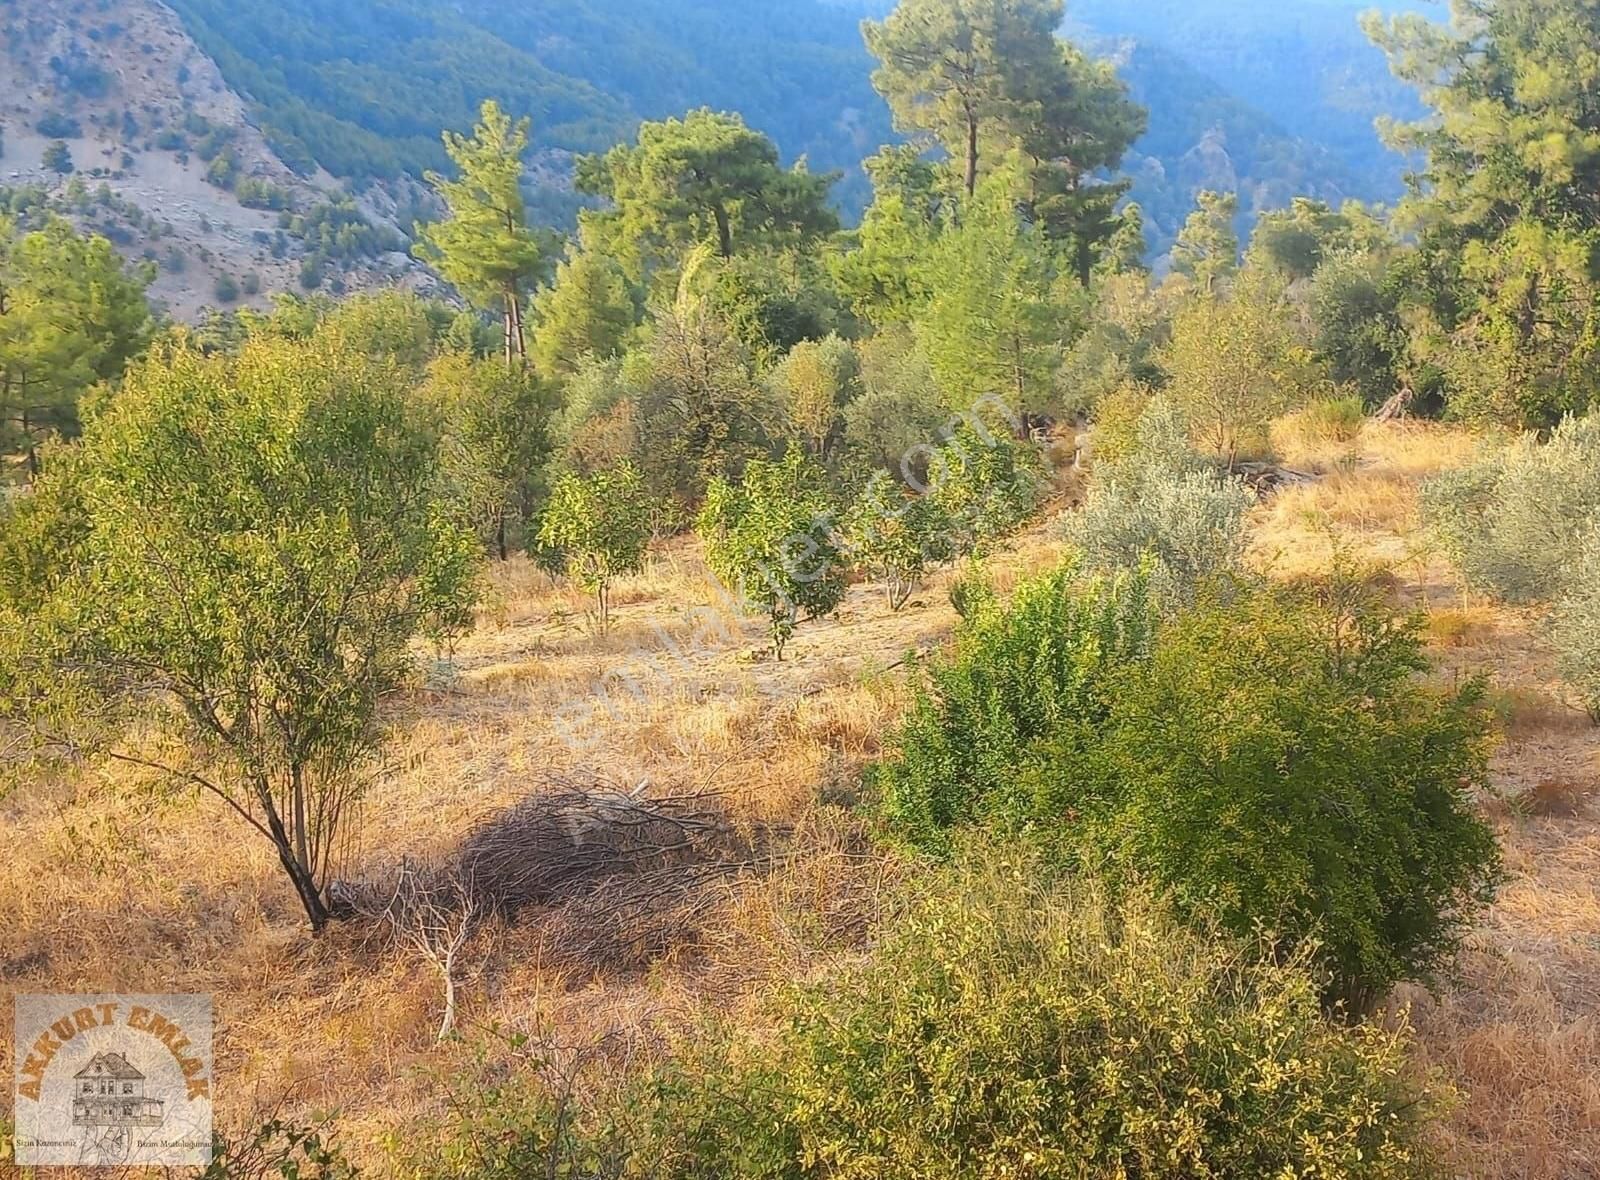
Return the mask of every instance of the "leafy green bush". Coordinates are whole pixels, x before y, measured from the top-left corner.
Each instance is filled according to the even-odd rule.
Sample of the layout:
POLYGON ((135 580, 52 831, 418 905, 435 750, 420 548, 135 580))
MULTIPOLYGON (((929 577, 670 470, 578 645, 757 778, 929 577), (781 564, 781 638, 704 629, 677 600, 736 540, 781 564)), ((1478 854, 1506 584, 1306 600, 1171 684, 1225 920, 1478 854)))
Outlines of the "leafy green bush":
POLYGON ((675 1046, 669 1059, 630 1086, 574 1085, 570 1068, 461 1088, 458 1119, 428 1164, 416 1160, 429 1136, 408 1136, 411 1175, 483 1180, 543 1175, 681 1180, 946 1180, 1015 1176, 1044 1180, 1137 1176, 1145 1180, 1191 1180, 1196 1177, 1338 1176, 1344 1180, 1398 1180, 1435 1175, 1421 1132, 1434 1103, 1407 1065, 1408 1031, 1328 1022, 1320 1013, 1315 978, 1303 955, 1280 962, 1176 921, 1166 909, 1137 895, 1116 903, 1094 884, 1061 877, 1037 856, 1016 847, 965 849, 953 865, 923 876, 870 957, 776 998, 772 1035, 757 1038, 717 1026, 675 1046))
POLYGON ((1439 534, 1448 553, 1470 585, 1515 603, 1547 601, 1559 595, 1575 553, 1600 513, 1600 416, 1566 419, 1544 444, 1530 433, 1501 454, 1430 480, 1423 488, 1424 518, 1439 534))
POLYGON ((876 472, 842 521, 846 551, 859 568, 884 587, 890 609, 898 612, 920 585, 930 565, 942 564, 951 557, 950 522, 933 498, 908 493, 904 486, 886 471, 876 472))
POLYGON ((987 818, 1028 816, 1034 810, 1030 800, 1018 796, 1019 771, 1040 747, 1068 732, 1094 732, 1105 721, 1115 670, 1147 653, 1151 621, 1144 580, 1138 576, 1081 584, 1071 563, 1018 588, 1008 605, 982 597, 958 630, 954 651, 930 664, 927 677, 893 740, 894 754, 875 772, 882 814, 894 833, 914 846, 936 851, 948 849, 952 827, 987 818))
POLYGON ((561 552, 568 574, 597 596, 599 628, 603 632, 608 628, 610 614, 609 589, 615 577, 640 570, 651 534, 652 504, 637 468, 628 462, 613 469, 598 471, 586 477, 567 472, 558 478, 551 492, 538 535, 540 542, 561 552))
POLYGON ((1267 929, 1285 954, 1318 942, 1331 997, 1362 1008, 1400 979, 1426 978, 1443 963, 1498 879, 1495 838, 1472 808, 1472 792, 1486 783, 1487 728, 1477 684, 1442 692, 1421 682, 1426 663, 1420 630, 1340 591, 1329 602, 1233 590, 1234 599, 1184 610, 1152 633, 1144 579, 1077 583, 1070 565, 1019 589, 1009 605, 989 602, 961 627, 953 654, 935 663, 876 774, 883 816, 892 835, 926 851, 948 851, 954 828, 975 823, 1032 834, 1068 860, 1083 860, 1117 879, 1148 881, 1168 891, 1189 912, 1213 916, 1239 935, 1267 929))
POLYGON ((1065 535, 1082 552, 1085 567, 1097 571, 1131 570, 1149 562, 1159 590, 1179 600, 1189 600, 1202 580, 1240 568, 1246 544, 1245 517, 1255 497, 1241 479, 1226 474, 1189 446, 1181 417, 1164 400, 1156 399, 1141 416, 1131 444, 1117 461, 1098 464, 1083 509, 1066 517, 1065 535))
POLYGON ((752 1094, 780 1093, 778 1120, 750 1119, 731 1166, 689 1174, 958 1180, 978 1176, 1185 1178, 1308 1175, 1393 1178, 1432 1175, 1418 1134, 1427 1105, 1408 1080, 1405 1035, 1376 1027, 1340 1028, 1321 1019, 1315 984, 1302 957, 1277 965, 1186 929, 1140 898, 1116 908, 1091 884, 1054 881, 1039 859, 1014 852, 968 857, 924 885, 911 910, 867 965, 799 993, 780 1032, 779 1048, 752 1094))
POLYGON ((750 460, 738 486, 718 477, 711 482, 696 526, 705 544, 708 565, 726 585, 767 618, 773 653, 779 660, 802 612, 811 619, 835 609, 844 594, 843 564, 834 538, 833 511, 822 488, 822 472, 799 449, 791 449, 782 461, 750 460))
POLYGON ((1151 391, 1131 382, 1123 382, 1095 404, 1091 442, 1092 455, 1096 463, 1114 463, 1126 457, 1137 444, 1141 423, 1152 400, 1151 391))
POLYGON ((1358 604, 1333 606, 1261 593, 1189 611, 1162 627, 1150 660, 1121 678, 1098 741, 1064 740, 1026 776, 1042 816, 1085 812, 1084 849, 1115 873, 1167 889, 1186 910, 1212 916, 1243 937, 1265 928, 1287 954, 1317 941, 1320 961, 1331 973, 1329 995, 1361 1010, 1398 980, 1428 978, 1452 954, 1474 912, 1489 899, 1499 871, 1495 836, 1474 810, 1472 793, 1487 784, 1488 729, 1478 684, 1440 691, 1418 678, 1427 665, 1419 625, 1358 604))
POLYGON ((989 545, 1019 528, 1038 503, 1043 487, 1042 461, 1031 445, 1016 440, 997 424, 984 423, 975 415, 960 424, 947 442, 937 448, 929 458, 928 495, 951 522, 953 541, 958 552, 983 552, 989 545))

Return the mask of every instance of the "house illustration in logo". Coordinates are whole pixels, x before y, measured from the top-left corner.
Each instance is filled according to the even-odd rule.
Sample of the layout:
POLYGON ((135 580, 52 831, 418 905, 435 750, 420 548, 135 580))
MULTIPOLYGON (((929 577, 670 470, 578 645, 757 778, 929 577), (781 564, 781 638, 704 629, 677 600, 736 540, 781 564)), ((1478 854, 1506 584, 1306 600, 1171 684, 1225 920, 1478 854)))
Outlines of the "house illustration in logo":
POLYGON ((129 1063, 125 1055, 112 1052, 103 1052, 95 1055, 86 1066, 74 1075, 73 1125, 103 1127, 156 1126, 163 1122, 163 1101, 144 1096, 145 1075, 129 1063))

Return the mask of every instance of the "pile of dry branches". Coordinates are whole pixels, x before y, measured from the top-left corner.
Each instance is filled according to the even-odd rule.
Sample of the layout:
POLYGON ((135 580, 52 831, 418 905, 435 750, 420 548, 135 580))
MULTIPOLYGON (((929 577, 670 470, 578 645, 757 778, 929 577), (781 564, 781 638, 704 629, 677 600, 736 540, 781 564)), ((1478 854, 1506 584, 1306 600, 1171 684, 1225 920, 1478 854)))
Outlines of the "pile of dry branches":
POLYGON ((340 881, 332 888, 332 901, 342 916, 366 922, 376 934, 417 954, 442 974, 445 994, 440 1038, 454 1027, 457 963, 464 948, 486 920, 527 921, 527 911, 537 911, 541 954, 549 963, 605 971, 641 965, 693 940, 727 892, 729 881, 768 864, 768 835, 735 826, 715 793, 648 795, 640 788, 625 790, 598 780, 585 782, 553 777, 537 792, 476 824, 452 855, 433 865, 404 859, 357 882, 340 881))

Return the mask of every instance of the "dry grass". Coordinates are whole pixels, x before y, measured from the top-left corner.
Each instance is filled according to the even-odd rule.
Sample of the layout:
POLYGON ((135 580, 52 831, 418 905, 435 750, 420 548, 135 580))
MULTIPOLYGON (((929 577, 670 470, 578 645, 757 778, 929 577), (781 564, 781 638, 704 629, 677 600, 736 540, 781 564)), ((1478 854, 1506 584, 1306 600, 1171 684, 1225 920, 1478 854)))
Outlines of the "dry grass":
MULTIPOLYGON (((944 572, 892 616, 875 586, 853 586, 836 617, 801 625, 782 664, 760 657, 761 625, 733 614, 690 543, 674 542, 617 590, 612 630, 595 635, 586 598, 519 559, 499 567, 477 630, 429 667, 425 684, 397 704, 386 766, 367 800, 346 876, 399 857, 445 858, 476 822, 527 795, 554 772, 592 773, 647 794, 717 790, 736 823, 782 826, 790 832, 775 870, 708 883, 680 946, 655 948, 630 971, 578 971, 559 944, 560 921, 492 925, 475 936, 463 959, 460 1028, 561 1029, 565 1039, 648 1046, 704 1004, 730 1012, 765 989, 859 943, 898 867, 867 844, 838 802, 848 801, 904 702, 904 674, 893 670, 910 650, 936 647, 955 623, 944 572)), ((441 990, 430 966, 339 927, 313 941, 267 845, 203 799, 162 794, 158 784, 105 770, 0 799, 12 854, 0 867, 0 984, 12 991, 208 991, 215 999, 221 1120, 238 1127, 260 1109, 337 1110, 336 1130, 362 1163, 384 1170, 383 1136, 441 1111, 442 1096, 426 1077, 458 1068, 471 1053, 434 1043, 441 990)), ((997 578, 1008 584, 1060 556, 1044 528, 996 557, 997 578)), ((12 1067, 9 1038, 0 1038, 0 1071, 12 1067)))
MULTIPOLYGON (((646 791, 719 790, 733 816, 795 833, 775 872, 725 882, 698 934, 638 971, 586 972, 548 952, 549 925, 493 926, 473 942, 463 982, 462 1028, 560 1031, 563 1041, 636 1056, 705 1005, 735 1014, 778 980, 802 976, 857 950, 904 866, 868 846, 844 809, 904 703, 903 654, 938 644, 953 626, 946 571, 894 616, 872 586, 853 586, 837 617, 802 626, 783 664, 755 658, 760 626, 728 615, 690 544, 668 547, 618 594, 615 629, 600 638, 585 621, 587 601, 521 561, 497 571, 496 593, 477 630, 398 710, 389 766, 367 805, 355 861, 447 853, 482 816, 518 800, 552 771, 591 772, 646 791)), ((1290 578, 1322 571, 1340 550, 1383 571, 1397 605, 1425 608, 1442 678, 1488 674, 1504 740, 1494 766, 1496 797, 1483 802, 1500 829, 1511 879, 1440 993, 1407 992, 1424 1059, 1463 1094, 1437 1135, 1460 1175, 1549 1179, 1600 1175, 1600 767, 1600 734, 1568 706, 1532 617, 1467 597, 1416 525, 1417 480, 1468 458, 1481 443, 1461 430, 1369 425, 1348 461, 1309 462, 1329 475, 1267 498, 1255 512, 1254 560, 1273 576, 1290 578)), ((363 1162, 383 1167, 382 1137, 440 1113, 438 1076, 468 1065, 471 1047, 435 1047, 438 983, 423 963, 373 949, 347 929, 311 941, 267 848, 212 807, 122 775, 96 774, 15 794, 0 804, 13 855, 0 868, 0 979, 9 990, 196 990, 216 996, 223 1120, 237 1125, 262 1103, 339 1110, 337 1130, 363 1162)), ((1027 535, 991 564, 1002 591, 1060 556, 1046 528, 1027 535)))

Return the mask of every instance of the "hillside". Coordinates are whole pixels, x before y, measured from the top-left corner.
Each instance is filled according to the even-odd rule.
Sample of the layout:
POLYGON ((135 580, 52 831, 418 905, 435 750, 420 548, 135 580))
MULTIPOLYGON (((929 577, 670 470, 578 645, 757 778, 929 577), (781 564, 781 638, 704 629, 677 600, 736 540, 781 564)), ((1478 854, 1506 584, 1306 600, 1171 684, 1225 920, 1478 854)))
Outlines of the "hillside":
POLYGON ((192 40, 172 11, 154 0, 120 0, 115 4, 58 4, 50 0, 6 0, 0 40, 0 125, 4 126, 0 206, 26 219, 49 207, 109 237, 128 257, 147 259, 159 268, 151 294, 180 318, 192 318, 203 305, 263 301, 266 292, 297 287, 309 261, 320 254, 324 226, 333 240, 325 254, 336 271, 330 280, 342 289, 426 278, 403 253, 403 242, 373 200, 356 207, 325 172, 297 173, 286 165, 253 123, 245 102, 192 40), (52 144, 64 145, 68 161, 47 168, 46 155, 52 144))
MULTIPOLYGON (((572 154, 608 148, 644 121, 700 106, 739 111, 791 158, 841 174, 833 196, 848 218, 871 196, 858 162, 893 135, 857 26, 882 3, 683 3, 440 3, 436 0, 282 0, 246 5, 214 0, 116 0, 106 3, 5 0, 0 113, 6 132, 0 183, 46 186, 59 207, 162 268, 154 293, 179 316, 192 319, 202 307, 310 285, 361 288, 398 277, 421 281, 401 236, 425 205, 422 174, 445 165, 439 132, 469 126, 482 98, 494 97, 535 119, 530 188, 536 218, 568 226, 579 201, 569 186, 572 154), (87 195, 42 165, 45 149, 58 137, 67 143, 87 195)), ((1355 5, 1337 0, 1307 6, 1286 23, 1268 6, 1105 5, 1072 5, 1068 29, 1114 59, 1151 116, 1149 131, 1125 160, 1157 254, 1168 247, 1200 188, 1237 189, 1243 217, 1284 205, 1292 194, 1385 201, 1397 195, 1400 162, 1380 146, 1370 124, 1378 109, 1408 110, 1408 101, 1356 26, 1355 5)))
MULTIPOLYGON (((877 758, 908 697, 902 656, 944 641, 957 618, 947 599, 955 572, 940 575, 895 615, 873 587, 855 586, 835 618, 806 625, 784 664, 750 661, 760 628, 719 611, 720 591, 693 542, 658 549, 645 571, 618 584, 613 632, 598 638, 583 624, 584 596, 517 561, 496 570, 495 596, 445 672, 395 705, 402 729, 360 836, 367 857, 427 856, 452 847, 477 820, 547 784, 552 769, 658 793, 714 790, 745 822, 791 827, 797 849, 781 869, 714 886, 709 908, 658 951, 615 945, 603 965, 573 963, 560 942, 572 916, 546 911, 474 941, 462 991, 466 1044, 433 1044, 439 985, 430 966, 336 930, 316 941, 295 926, 295 902, 263 842, 243 840, 220 807, 151 791, 140 772, 88 777, 0 803, 19 852, 0 873, 0 920, 13 935, 0 958, 0 980, 20 991, 57 990, 65 980, 103 980, 127 991, 190 990, 215 993, 228 1086, 220 1117, 231 1130, 274 1110, 338 1109, 334 1134, 376 1170, 448 1104, 439 1077, 472 1089, 528 1064, 494 1038, 494 1028, 586 1047, 588 1076, 618 1069, 706 1004, 725 1014, 760 1012, 764 991, 857 955, 906 867, 889 853, 864 848, 848 810, 861 767, 877 758)), ((1507 742, 1495 763, 1493 816, 1515 878, 1476 929, 1459 969, 1464 983, 1435 997, 1411 988, 1423 1061, 1469 1093, 1438 1132, 1451 1162, 1482 1176, 1569 1178, 1600 1159, 1595 1082, 1596 873, 1600 871, 1600 822, 1588 797, 1550 811, 1539 793, 1600 756, 1596 731, 1565 705, 1534 615, 1463 598, 1447 562, 1418 554, 1417 486, 1426 475, 1461 463, 1479 443, 1465 431, 1371 425, 1351 452, 1296 456, 1325 477, 1266 499, 1250 520, 1252 564, 1283 582, 1324 569, 1336 545, 1382 566, 1396 606, 1427 610, 1441 677, 1490 672, 1507 742)), ((1002 592, 1061 556, 1054 526, 1032 529, 991 559, 990 571, 1002 592)))

